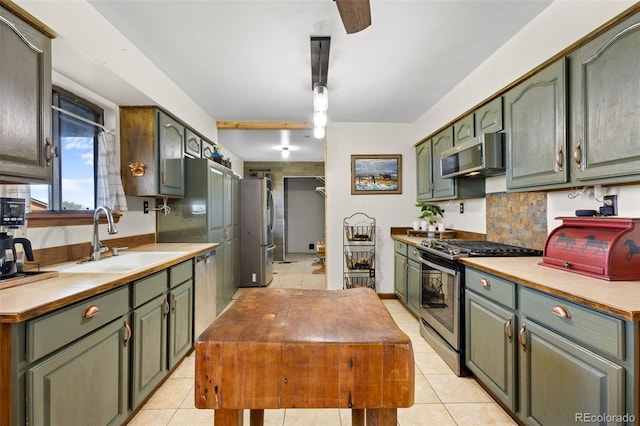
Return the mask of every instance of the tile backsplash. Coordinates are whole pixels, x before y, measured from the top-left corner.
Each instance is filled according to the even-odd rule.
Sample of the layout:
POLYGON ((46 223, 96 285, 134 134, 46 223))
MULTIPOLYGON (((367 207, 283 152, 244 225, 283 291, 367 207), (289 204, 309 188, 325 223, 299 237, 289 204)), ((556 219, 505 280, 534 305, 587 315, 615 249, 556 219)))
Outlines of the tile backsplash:
POLYGON ((515 193, 500 192, 486 195, 486 240, 543 250, 547 235, 547 204, 545 192, 529 192, 515 193))

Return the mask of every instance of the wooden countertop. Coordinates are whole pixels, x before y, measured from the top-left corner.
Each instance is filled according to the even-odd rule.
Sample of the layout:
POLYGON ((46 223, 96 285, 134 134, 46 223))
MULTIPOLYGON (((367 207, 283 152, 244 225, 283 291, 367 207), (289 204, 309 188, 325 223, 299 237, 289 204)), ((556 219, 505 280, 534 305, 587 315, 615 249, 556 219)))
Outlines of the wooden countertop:
POLYGON ((391 237, 392 239, 406 243, 410 245, 416 246, 420 244, 421 242, 427 239, 433 239, 431 238, 425 237, 409 236, 401 234, 392 234, 391 237))
MULTIPOLYGON (((537 264, 542 261, 542 257, 505 257, 501 258, 481 257, 459 259, 464 264, 552 295, 558 296, 595 309, 632 321, 640 321, 640 281, 611 281, 594 278, 571 272, 559 270, 537 264)), ((398 234, 391 234, 392 239, 404 242, 411 245, 418 245, 425 237, 414 237, 398 234)))
MULTIPOLYGON (((127 273, 65 273, 60 271, 58 276, 42 280, 0 290, 0 323, 7 323, 20 322, 65 306, 120 286, 128 284, 132 281, 219 247, 219 243, 159 243, 139 246, 127 251, 173 251, 181 253, 159 263, 152 263, 143 268, 127 273)), ((57 269, 63 265, 76 265, 76 261, 65 264, 51 266, 57 269)))
POLYGON ((550 294, 632 321, 640 321, 640 281, 610 281, 594 278, 571 272, 559 270, 537 264, 542 261, 542 257, 506 257, 500 258, 474 257, 461 259, 461 263, 475 268, 541 291, 550 294))

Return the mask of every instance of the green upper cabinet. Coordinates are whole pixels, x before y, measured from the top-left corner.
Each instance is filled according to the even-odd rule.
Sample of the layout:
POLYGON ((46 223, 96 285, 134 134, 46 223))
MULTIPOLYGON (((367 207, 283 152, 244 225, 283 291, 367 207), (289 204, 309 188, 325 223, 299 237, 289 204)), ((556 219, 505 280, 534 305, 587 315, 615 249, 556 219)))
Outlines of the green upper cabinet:
POLYGON ((200 158, 202 149, 203 142, 202 138, 192 131, 191 129, 187 128, 185 131, 185 142, 184 151, 185 155, 196 158, 200 158))
POLYGON ((636 14, 602 34, 580 48, 569 56, 571 113, 570 117, 572 150, 570 155, 572 181, 585 181, 607 178, 606 183, 630 181, 637 181, 640 170, 640 14, 636 14))
POLYGON ((526 189, 565 183, 568 178, 567 168, 565 164, 566 148, 566 117, 565 58, 553 63, 508 91, 505 95, 505 113, 507 140, 507 189, 526 189))
POLYGON ((472 139, 476 136, 475 127, 474 114, 470 114, 465 117, 459 120, 453 125, 454 135, 454 145, 457 145, 465 141, 472 139))
POLYGON ((31 183, 46 184, 51 182, 53 149, 51 139, 51 40, 7 10, 0 6, 0 181, 23 183, 31 183))
POLYGON ((185 137, 185 129, 183 125, 162 111, 158 111, 158 131, 159 163, 160 193, 164 195, 180 196, 184 196, 184 170, 183 149, 185 137))
POLYGON ((431 139, 424 141, 416 147, 417 169, 417 201, 438 200, 446 200, 460 198, 477 198, 485 196, 485 180, 480 178, 478 179, 444 179, 440 177, 441 173, 440 158, 441 153, 445 150, 453 147, 454 135, 454 127, 450 126, 436 135, 431 139))
POLYGON ((432 141, 429 139, 416 146, 416 159, 417 181, 417 201, 427 200, 432 197, 433 180, 432 175, 432 141))
POLYGON ((493 133, 502 131, 504 127, 503 122, 503 98, 500 96, 479 108, 474 112, 475 126, 475 134, 478 135, 486 133, 493 133))
POLYGON ((441 176, 441 170, 440 157, 442 152, 453 147, 453 127, 450 127, 433 137, 433 199, 446 199, 455 198, 455 179, 443 179, 441 176))

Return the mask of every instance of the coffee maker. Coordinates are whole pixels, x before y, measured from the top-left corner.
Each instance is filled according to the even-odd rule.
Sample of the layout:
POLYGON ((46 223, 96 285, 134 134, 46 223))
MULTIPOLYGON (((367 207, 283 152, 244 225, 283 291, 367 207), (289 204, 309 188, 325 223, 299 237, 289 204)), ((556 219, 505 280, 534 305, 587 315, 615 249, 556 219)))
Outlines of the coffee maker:
POLYGON ((19 198, 10 198, 0 197, 0 279, 12 278, 23 272, 22 268, 24 260, 18 257, 16 250, 16 244, 21 245, 23 253, 27 260, 34 261, 31 244, 28 239, 21 237, 15 237, 16 234, 20 235, 24 235, 24 229, 26 225, 26 212, 25 199, 19 198))

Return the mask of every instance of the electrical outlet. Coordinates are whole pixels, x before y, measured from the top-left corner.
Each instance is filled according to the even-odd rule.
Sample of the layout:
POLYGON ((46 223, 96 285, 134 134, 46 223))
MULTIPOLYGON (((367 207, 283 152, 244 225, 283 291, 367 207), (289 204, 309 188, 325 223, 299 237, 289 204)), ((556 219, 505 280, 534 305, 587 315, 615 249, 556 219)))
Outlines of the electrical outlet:
POLYGON ((459 210, 460 214, 463 214, 464 212, 464 203, 462 202, 460 202, 459 206, 459 210))
POLYGON ((617 199, 617 195, 603 195, 603 209, 605 213, 602 215, 609 216, 618 216, 617 199))
POLYGON ((149 212, 149 203, 148 201, 144 201, 143 204, 143 212, 144 214, 148 214, 149 212))

